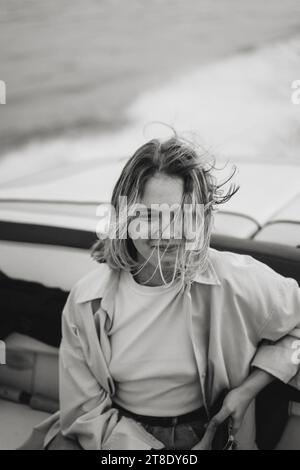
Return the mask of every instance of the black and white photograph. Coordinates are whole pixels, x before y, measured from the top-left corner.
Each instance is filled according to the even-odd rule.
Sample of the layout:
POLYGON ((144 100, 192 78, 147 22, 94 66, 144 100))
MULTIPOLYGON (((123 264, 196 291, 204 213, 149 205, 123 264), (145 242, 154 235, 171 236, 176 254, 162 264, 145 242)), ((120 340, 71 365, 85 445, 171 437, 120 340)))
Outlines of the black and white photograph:
POLYGON ((200 451, 255 450, 300 450, 300 0, 35 0, 0 0, 0 450, 96 450, 100 464, 119 464, 134 468, 138 463, 162 465, 200 464, 200 451))

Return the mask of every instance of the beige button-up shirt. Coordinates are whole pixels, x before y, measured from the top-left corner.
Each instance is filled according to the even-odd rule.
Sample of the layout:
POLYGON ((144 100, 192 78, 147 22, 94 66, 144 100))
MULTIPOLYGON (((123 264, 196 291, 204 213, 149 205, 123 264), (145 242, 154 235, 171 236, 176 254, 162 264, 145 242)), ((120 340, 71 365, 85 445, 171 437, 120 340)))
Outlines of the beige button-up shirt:
MULTIPOLYGON (((300 389, 299 361, 296 348, 300 338, 300 290, 295 280, 281 276, 267 266, 248 256, 209 249, 209 262, 207 272, 197 274, 193 283, 184 289, 185 305, 189 318, 189 326, 199 373, 202 397, 208 413, 212 404, 222 389, 232 389, 242 384, 249 374, 253 366, 263 369, 283 381, 300 389)), ((45 446, 60 431, 67 437, 76 438, 84 449, 158 449, 165 446, 139 424, 126 416, 119 419, 118 411, 111 405, 116 388, 108 367, 111 355, 110 342, 107 333, 113 321, 115 292, 118 287, 119 273, 111 269, 106 264, 102 264, 77 283, 71 291, 63 311, 63 337, 60 349, 60 411, 38 426, 36 430, 42 432, 45 446)), ((255 449, 254 403, 249 408, 237 437, 241 449, 255 449)))

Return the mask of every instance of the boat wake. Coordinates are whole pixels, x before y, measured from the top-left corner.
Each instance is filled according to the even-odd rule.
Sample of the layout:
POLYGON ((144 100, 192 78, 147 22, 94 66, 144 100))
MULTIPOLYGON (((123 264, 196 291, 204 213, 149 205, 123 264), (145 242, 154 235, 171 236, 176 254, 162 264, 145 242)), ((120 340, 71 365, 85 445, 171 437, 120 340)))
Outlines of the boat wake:
POLYGON ((32 141, 27 145, 9 152, 1 157, 0 172, 0 182, 47 169, 92 159, 114 159, 122 157, 127 158, 137 146, 161 132, 165 133, 165 126, 146 125, 154 121, 160 121, 175 127, 177 131, 194 136, 210 150, 222 159, 229 159, 235 162, 241 161, 299 165, 300 161, 299 149, 300 141, 300 105, 293 105, 291 99, 292 92, 291 85, 293 81, 300 78, 299 60, 300 52, 300 36, 254 50, 244 51, 211 64, 202 66, 186 76, 179 77, 155 90, 149 90, 137 98, 127 109, 127 124, 118 130, 96 135, 87 130, 85 135, 80 137, 63 137, 32 141))

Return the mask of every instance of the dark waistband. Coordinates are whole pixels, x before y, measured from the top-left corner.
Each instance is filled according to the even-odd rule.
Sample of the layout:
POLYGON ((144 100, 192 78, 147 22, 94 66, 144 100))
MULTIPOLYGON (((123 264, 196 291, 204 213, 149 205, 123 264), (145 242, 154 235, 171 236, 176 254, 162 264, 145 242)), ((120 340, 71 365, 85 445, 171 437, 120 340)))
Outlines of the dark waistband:
POLYGON ((166 427, 171 426, 175 424, 187 423, 196 420, 201 420, 205 422, 208 420, 206 411, 204 407, 199 408, 188 413, 182 415, 170 417, 153 416, 149 416, 137 414, 123 408, 117 404, 113 402, 113 407, 119 410, 120 413, 125 416, 130 417, 135 420, 140 422, 154 426, 161 426, 166 427))

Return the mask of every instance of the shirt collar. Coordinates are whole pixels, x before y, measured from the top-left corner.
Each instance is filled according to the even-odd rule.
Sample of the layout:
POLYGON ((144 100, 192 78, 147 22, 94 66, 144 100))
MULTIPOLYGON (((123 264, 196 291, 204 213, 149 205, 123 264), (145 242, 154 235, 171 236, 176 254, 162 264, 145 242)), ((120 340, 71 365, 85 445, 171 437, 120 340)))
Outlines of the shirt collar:
POLYGON ((86 276, 79 281, 75 287, 76 295, 75 299, 76 303, 79 303, 91 301, 95 299, 102 298, 111 292, 111 288, 114 283, 117 276, 117 272, 110 269, 105 263, 99 265, 96 269, 92 271, 86 276))
POLYGON ((201 284, 216 285, 221 285, 220 279, 219 278, 214 267, 213 263, 209 257, 206 270, 203 272, 197 272, 193 279, 193 281, 201 284))
MULTIPOLYGON (((102 298, 102 306, 108 310, 114 298, 114 294, 116 290, 119 279, 119 272, 116 270, 112 270, 105 264, 100 264, 98 268, 93 271, 82 280, 79 283, 77 288, 76 303, 79 303, 91 301, 95 299, 102 298)), ((221 283, 212 261, 209 256, 207 267, 204 272, 197 272, 192 281, 200 284, 213 285, 220 285, 221 283)))

